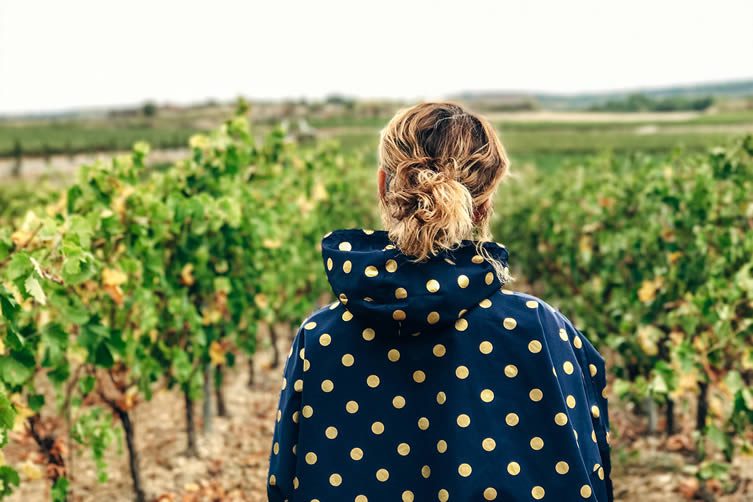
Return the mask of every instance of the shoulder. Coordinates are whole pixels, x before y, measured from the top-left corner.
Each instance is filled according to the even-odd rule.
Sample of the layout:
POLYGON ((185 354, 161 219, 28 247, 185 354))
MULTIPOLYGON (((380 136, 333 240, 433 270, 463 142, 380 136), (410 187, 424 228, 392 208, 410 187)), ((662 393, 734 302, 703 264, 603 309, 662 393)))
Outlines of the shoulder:
POLYGON ((336 300, 332 303, 327 304, 314 310, 302 320, 297 330, 296 339, 297 343, 303 346, 308 345, 311 341, 311 337, 318 336, 327 331, 330 326, 331 326, 347 312, 342 303, 336 300))

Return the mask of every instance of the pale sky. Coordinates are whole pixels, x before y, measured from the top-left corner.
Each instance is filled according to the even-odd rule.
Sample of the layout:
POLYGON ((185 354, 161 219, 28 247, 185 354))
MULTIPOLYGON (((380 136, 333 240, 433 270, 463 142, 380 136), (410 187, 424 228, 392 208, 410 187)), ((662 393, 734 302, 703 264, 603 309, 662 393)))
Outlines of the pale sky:
POLYGON ((753 77, 753 0, 488 0, 305 0, 232 1, 152 0, 0 0, 0 113, 53 111, 81 107, 136 104, 149 100, 181 103, 201 101, 207 98, 231 99, 241 94, 251 98, 322 97, 334 92, 361 97, 432 98, 467 90, 529 90, 561 92, 608 90, 753 77))

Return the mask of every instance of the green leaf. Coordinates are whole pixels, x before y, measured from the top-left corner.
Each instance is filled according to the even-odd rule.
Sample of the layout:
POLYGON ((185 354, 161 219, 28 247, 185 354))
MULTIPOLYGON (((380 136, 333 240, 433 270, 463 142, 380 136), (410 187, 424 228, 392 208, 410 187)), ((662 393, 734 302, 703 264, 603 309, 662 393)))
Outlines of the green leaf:
POLYGON ((42 305, 45 305, 47 300, 44 292, 39 281, 36 276, 33 274, 28 276, 24 283, 25 288, 26 292, 30 294, 35 300, 42 305))
POLYGON ((39 412, 44 404, 45 403, 45 399, 44 395, 38 394, 33 394, 28 397, 28 403, 31 410, 35 412, 39 412))
POLYGON ((13 351, 10 355, 6 355, 0 356, 0 378, 10 386, 18 386, 24 384, 27 380, 33 376, 35 366, 34 355, 24 351, 17 352, 13 351))
POLYGON ((20 483, 20 478, 16 470, 6 465, 0 467, 0 497, 10 495, 13 491, 13 487, 18 487, 20 483))
POLYGON ((16 412, 12 405, 4 393, 0 393, 0 429, 11 429, 14 425, 15 418, 16 412))

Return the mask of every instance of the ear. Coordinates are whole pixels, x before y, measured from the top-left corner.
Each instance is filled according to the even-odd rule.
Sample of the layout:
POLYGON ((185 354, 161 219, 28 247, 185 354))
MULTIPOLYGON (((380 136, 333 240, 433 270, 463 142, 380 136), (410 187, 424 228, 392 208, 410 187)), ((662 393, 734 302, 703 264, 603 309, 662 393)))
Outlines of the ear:
POLYGON ((487 217, 490 207, 491 201, 487 199, 484 203, 474 208, 473 215, 473 219, 474 223, 478 223, 487 217))
POLYGON ((379 166, 377 173, 377 184, 380 198, 384 198, 386 191, 386 172, 379 166))

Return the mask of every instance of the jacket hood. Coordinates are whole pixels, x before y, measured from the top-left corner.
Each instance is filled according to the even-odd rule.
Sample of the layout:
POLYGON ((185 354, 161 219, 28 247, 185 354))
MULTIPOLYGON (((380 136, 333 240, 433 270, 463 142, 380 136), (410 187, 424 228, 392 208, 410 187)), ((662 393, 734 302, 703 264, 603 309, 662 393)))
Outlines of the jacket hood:
MULTIPOLYGON (((328 279, 334 293, 355 318, 376 329, 398 335, 411 335, 429 327, 433 329, 457 321, 463 313, 491 295, 503 285, 490 262, 479 255, 474 241, 464 240, 453 250, 445 250, 423 262, 414 262, 412 258, 401 253, 384 230, 343 229, 331 232, 322 239, 322 255, 328 279)), ((485 242, 480 245, 506 268, 509 254, 503 245, 495 242, 485 242)))

